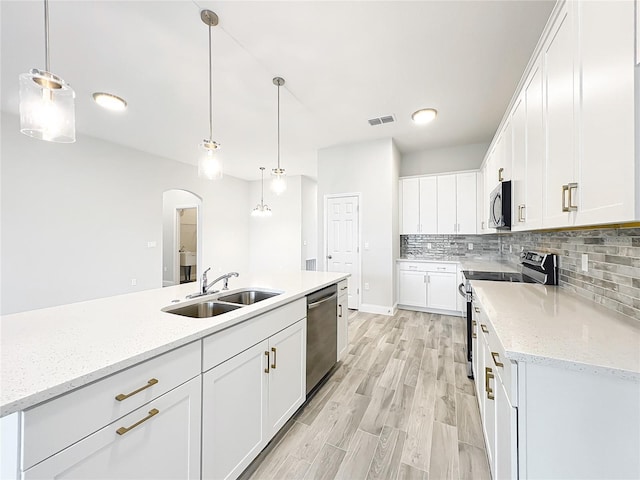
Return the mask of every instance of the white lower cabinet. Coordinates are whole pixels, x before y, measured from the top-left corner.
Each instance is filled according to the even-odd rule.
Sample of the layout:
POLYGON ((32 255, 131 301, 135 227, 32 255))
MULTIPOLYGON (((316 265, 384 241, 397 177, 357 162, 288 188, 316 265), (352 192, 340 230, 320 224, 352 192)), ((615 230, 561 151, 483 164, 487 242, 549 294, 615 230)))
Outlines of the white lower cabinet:
POLYGON ((474 352, 475 384, 490 468, 493 480, 524 479, 621 479, 640 478, 640 391, 640 385, 636 380, 610 374, 594 373, 589 368, 520 361, 514 362, 508 360, 490 321, 477 300, 474 305, 474 319, 478 328, 477 347, 474 352))
POLYGON ((399 304, 407 306, 425 307, 427 303, 426 273, 422 271, 413 271, 399 270, 399 304))
POLYGON ((203 380, 202 457, 202 479, 219 479, 236 478, 251 462, 305 400, 306 332, 306 318, 290 326, 204 373, 203 380))
POLYGON ((460 313, 462 305, 458 300, 458 283, 459 269, 457 265, 453 263, 419 262, 399 262, 398 269, 398 306, 427 310, 434 310, 460 313))
POLYGON ((340 282, 338 285, 337 320, 337 361, 343 360, 348 350, 348 285, 346 280, 340 282))
MULTIPOLYGON (((103 479, 107 478, 130 479, 200 479, 200 444, 201 378, 198 376, 152 401, 27 470, 23 474, 23 480, 42 479, 103 479)), ((81 422, 82 418, 76 418, 75 422, 81 422)))
POLYGON ((456 273, 448 272, 427 272, 427 307, 444 310, 457 310, 458 305, 457 302, 457 277, 456 273))

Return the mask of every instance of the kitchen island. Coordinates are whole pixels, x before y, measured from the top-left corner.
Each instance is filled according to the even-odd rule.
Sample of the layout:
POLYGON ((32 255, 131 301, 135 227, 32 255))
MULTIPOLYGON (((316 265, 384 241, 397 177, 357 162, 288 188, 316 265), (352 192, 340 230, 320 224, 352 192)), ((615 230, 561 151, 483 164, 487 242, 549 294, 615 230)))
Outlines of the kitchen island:
MULTIPOLYGON (((200 302, 207 298, 185 299, 196 287, 188 284, 20 313, 2 317, 1 395, 3 446, 3 474, 24 472, 25 478, 39 478, 64 469, 67 464, 75 466, 103 451, 113 450, 113 441, 152 446, 163 436, 180 439, 178 444, 156 445, 155 455, 164 450, 167 458, 181 464, 175 474, 184 478, 200 478, 200 452, 201 424, 217 422, 221 401, 230 401, 231 407, 245 408, 243 401, 254 399, 254 395, 223 399, 217 386, 220 378, 231 379, 229 365, 254 349, 259 355, 250 356, 246 366, 258 358, 257 369, 237 377, 242 381, 225 387, 228 392, 236 386, 251 394, 257 393, 259 412, 239 411, 239 417, 248 419, 246 425, 234 425, 242 439, 242 427, 255 431, 254 412, 260 437, 247 455, 241 456, 235 467, 234 475, 257 454, 304 400, 304 377, 306 329, 306 295, 326 286, 336 284, 349 275, 340 273, 299 271, 287 273, 246 275, 231 280, 229 294, 240 289, 254 288, 282 292, 277 296, 210 318, 194 318, 163 312, 163 308, 200 302), (269 406, 278 406, 282 409, 268 429, 269 406), (180 412, 172 422, 161 423, 163 414, 167 420, 172 413, 180 412), (103 397, 103 412, 96 411, 94 403, 103 397), (167 406, 151 408, 151 403, 162 402, 163 397, 167 406), (5 449, 14 437, 15 451, 5 449), (148 443, 143 434, 150 435, 155 427, 155 432, 148 443), (287 352, 291 352, 292 361, 287 364, 287 352), (269 383, 279 387, 269 391, 269 383), (292 398, 295 403, 283 405, 292 398)), ((141 478, 145 477, 144 465, 132 465, 130 456, 121 460, 141 478)), ((214 470, 203 461, 202 476, 214 470)), ((227 445, 238 446, 235 438, 225 438, 227 445)), ((89 471, 83 474, 104 475, 106 471, 89 471)), ((204 446, 207 436, 203 426, 202 441, 204 446)), ((212 439, 208 445, 217 445, 218 439, 212 439)), ((235 418, 229 410, 227 417, 235 418)))

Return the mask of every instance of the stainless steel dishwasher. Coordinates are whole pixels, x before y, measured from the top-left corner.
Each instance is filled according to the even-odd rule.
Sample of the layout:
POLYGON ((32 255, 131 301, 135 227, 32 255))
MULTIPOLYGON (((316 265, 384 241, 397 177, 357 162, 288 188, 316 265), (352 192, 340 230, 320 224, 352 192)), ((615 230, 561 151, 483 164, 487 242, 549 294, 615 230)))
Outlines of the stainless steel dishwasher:
POLYGON ((337 286, 333 285, 317 291, 307 296, 307 339, 306 372, 306 394, 310 392, 331 369, 337 363, 337 286))

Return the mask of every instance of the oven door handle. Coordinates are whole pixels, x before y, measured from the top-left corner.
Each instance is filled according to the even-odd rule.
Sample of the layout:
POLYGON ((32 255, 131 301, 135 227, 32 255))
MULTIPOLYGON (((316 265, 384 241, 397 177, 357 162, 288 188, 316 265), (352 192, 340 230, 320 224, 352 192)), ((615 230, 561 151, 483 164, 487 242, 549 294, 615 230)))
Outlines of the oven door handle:
POLYGON ((458 287, 459 294, 465 298, 466 300, 467 296, 467 293, 466 288, 464 283, 460 283, 458 287))

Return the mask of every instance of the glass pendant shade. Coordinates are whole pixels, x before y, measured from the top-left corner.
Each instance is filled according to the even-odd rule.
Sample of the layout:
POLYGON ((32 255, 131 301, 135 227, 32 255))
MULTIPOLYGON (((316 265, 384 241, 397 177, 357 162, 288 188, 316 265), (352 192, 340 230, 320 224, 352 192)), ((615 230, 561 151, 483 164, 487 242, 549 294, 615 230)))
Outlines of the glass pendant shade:
POLYGON ((205 140, 200 146, 200 153, 198 161, 198 173, 199 177, 211 180, 223 178, 223 164, 220 151, 220 147, 217 143, 207 140, 205 140))
POLYGON ((62 143, 75 143, 75 110, 74 105, 75 93, 71 87, 60 78, 48 72, 33 69, 28 73, 19 75, 20 92, 20 131, 25 135, 47 141, 62 143))
POLYGON ((279 169, 283 171, 277 174, 275 168, 272 174, 273 176, 271 183, 271 188, 273 192, 277 195, 281 195, 285 191, 287 187, 284 169, 279 169))
POLYGON ((260 204, 258 204, 253 210, 251 213, 251 216, 256 217, 269 217, 273 214, 269 206, 268 205, 260 204))

